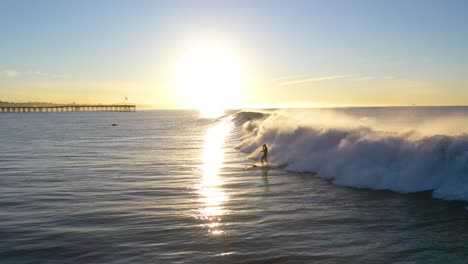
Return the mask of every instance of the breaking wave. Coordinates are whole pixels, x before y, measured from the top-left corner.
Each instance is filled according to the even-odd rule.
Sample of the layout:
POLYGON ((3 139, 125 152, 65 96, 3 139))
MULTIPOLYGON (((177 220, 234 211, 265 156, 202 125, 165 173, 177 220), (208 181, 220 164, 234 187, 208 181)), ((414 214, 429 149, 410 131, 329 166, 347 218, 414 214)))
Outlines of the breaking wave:
POLYGON ((313 172, 330 179, 336 184, 361 188, 384 189, 407 193, 432 190, 434 197, 451 200, 468 200, 468 135, 463 126, 468 124, 468 108, 419 108, 365 108, 325 110, 287 110, 268 112, 243 111, 234 115, 233 121, 242 131, 243 135, 237 148, 246 153, 253 159, 258 158, 262 144, 266 144, 270 147, 269 162, 290 171, 301 172, 313 172))

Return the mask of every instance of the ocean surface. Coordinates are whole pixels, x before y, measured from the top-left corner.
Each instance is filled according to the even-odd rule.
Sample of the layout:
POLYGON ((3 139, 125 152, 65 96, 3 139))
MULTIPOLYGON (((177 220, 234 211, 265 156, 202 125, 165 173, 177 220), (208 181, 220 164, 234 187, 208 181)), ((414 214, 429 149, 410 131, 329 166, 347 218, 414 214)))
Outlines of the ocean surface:
POLYGON ((0 264, 33 263, 468 263, 468 107, 409 107, 401 108, 298 109, 268 111, 233 111, 217 119, 202 118, 196 111, 140 111, 128 113, 98 112, 56 113, 0 113, 0 264), (267 144, 270 150, 268 166, 252 166, 260 157, 261 144, 267 144))

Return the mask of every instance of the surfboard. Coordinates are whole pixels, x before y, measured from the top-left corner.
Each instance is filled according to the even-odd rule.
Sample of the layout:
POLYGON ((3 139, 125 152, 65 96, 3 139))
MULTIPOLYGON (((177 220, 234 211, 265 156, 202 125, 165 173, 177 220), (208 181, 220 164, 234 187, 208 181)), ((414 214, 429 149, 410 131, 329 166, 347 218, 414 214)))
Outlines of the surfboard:
POLYGON ((266 163, 262 164, 258 162, 246 166, 247 169, 268 169, 273 168, 270 165, 266 163))

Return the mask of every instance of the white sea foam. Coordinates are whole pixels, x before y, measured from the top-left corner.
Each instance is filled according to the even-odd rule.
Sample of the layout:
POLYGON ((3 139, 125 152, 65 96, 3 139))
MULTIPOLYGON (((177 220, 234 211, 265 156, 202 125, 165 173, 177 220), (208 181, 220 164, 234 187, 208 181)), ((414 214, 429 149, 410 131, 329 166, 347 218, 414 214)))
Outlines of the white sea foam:
POLYGON ((242 151, 249 154, 249 158, 258 158, 262 144, 266 143, 270 147, 269 161, 290 171, 305 172, 316 172, 320 176, 330 178, 336 184, 361 188, 386 189, 402 192, 412 192, 432 190, 435 197, 453 200, 468 200, 468 136, 465 125, 468 124, 468 110, 464 108, 355 108, 357 109, 313 110, 284 110, 271 113, 239 112, 234 119, 238 125, 242 124, 244 135, 237 147, 242 151))

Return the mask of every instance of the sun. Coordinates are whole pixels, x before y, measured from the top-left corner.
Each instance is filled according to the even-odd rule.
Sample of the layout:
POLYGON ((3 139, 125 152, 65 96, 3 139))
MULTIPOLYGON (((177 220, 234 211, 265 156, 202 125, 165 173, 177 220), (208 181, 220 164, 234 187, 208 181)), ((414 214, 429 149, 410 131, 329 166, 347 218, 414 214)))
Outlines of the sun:
POLYGON ((199 44, 189 49, 182 57, 178 65, 177 74, 177 91, 179 103, 186 108, 198 109, 203 117, 214 117, 222 115, 225 109, 234 108, 240 104, 243 90, 245 86, 245 77, 244 68, 238 56, 233 50, 221 45, 215 44, 199 44))

